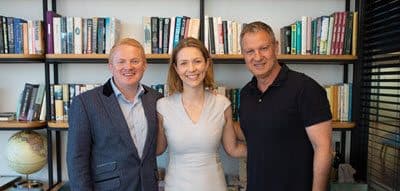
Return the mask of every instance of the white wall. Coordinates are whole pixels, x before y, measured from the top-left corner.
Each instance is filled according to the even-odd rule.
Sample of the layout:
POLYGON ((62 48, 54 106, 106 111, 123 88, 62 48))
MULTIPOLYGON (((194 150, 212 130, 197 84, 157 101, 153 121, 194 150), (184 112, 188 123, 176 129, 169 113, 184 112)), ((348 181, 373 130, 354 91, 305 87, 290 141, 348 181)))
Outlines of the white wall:
MULTIPOLYGON (((104 16, 115 17, 121 20, 121 37, 134 37, 143 43, 142 16, 156 16, 165 17, 183 15, 199 18, 199 2, 194 0, 172 0, 168 1, 162 0, 135 1, 131 0, 57 0, 58 13, 65 16, 76 16, 83 17, 104 16)), ((304 15, 316 17, 315 16, 327 15, 335 11, 344 10, 345 0, 305 0, 301 1, 287 0, 276 1, 272 0, 222 0, 216 1, 206 0, 205 14, 211 16, 220 16, 224 19, 235 20, 241 22, 249 22, 257 20, 261 20, 271 25, 279 40, 279 28, 292 23, 304 15)), ((0 111, 15 111, 17 94, 22 90, 24 82, 44 83, 44 64, 0 64, 0 111)), ((60 76, 60 83, 102 83, 110 76, 105 64, 67 64, 59 66, 60 76)), ((23 0, 0 0, 0 15, 12 16, 30 19, 42 19, 41 1, 23 0)), ((341 82, 343 74, 342 66, 336 65, 289 65, 290 68, 307 74, 322 84, 329 84, 341 82)), ((243 64, 236 65, 232 64, 222 65, 215 64, 216 81, 230 87, 241 87, 252 77, 243 64)), ((166 78, 167 65, 158 64, 152 65, 150 64, 142 81, 146 84, 164 83, 166 78)), ((0 174, 16 174, 6 165, 5 150, 5 144, 13 131, 0 131, 0 174)), ((230 174, 238 172, 237 160, 222 155, 225 171, 230 174)), ((67 179, 65 160, 66 137, 67 133, 63 131, 62 136, 63 180, 67 179)), ((47 180, 47 168, 33 174, 33 178, 47 180)), ((162 156, 159 161, 161 166, 166 166, 166 157, 162 156)))

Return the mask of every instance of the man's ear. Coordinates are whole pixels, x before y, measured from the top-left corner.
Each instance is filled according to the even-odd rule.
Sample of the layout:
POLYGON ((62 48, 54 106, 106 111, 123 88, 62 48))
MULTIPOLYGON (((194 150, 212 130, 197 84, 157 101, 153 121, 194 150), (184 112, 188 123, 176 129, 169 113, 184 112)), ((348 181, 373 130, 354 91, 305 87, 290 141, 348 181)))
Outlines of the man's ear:
POLYGON ((280 54, 279 53, 279 49, 280 51, 279 47, 279 43, 280 45, 279 41, 276 40, 274 44, 275 52, 276 55, 280 54))

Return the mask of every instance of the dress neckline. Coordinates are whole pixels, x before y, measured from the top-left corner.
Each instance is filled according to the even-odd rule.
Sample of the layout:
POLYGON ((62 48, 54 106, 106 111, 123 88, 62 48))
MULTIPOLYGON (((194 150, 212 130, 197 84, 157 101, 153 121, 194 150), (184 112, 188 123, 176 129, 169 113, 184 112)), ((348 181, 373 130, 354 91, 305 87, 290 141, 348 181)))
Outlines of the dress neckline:
POLYGON ((181 111, 185 117, 184 118, 189 121, 192 125, 196 126, 202 121, 206 108, 208 104, 207 105, 208 99, 208 93, 206 90, 204 93, 204 100, 200 115, 197 121, 193 121, 189 114, 187 112, 184 106, 182 98, 182 93, 179 93, 178 98, 177 96, 177 101, 180 107, 181 111))

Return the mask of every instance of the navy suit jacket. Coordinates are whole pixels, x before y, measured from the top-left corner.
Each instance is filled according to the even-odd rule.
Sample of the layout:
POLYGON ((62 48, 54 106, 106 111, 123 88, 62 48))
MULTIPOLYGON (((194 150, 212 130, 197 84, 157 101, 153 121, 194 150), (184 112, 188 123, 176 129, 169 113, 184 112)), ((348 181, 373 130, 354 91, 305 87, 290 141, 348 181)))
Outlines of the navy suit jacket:
POLYGON ((67 154, 67 164, 71 190, 82 190, 86 191, 95 190, 110 190, 153 191, 158 190, 157 181, 156 146, 158 123, 156 109, 156 102, 162 95, 148 87, 144 86, 144 93, 142 96, 142 102, 147 120, 148 126, 148 131, 143 152, 142 159, 139 156, 136 148, 130 134, 128 126, 111 85, 110 79, 104 85, 76 96, 73 100, 69 112, 69 124, 67 154))

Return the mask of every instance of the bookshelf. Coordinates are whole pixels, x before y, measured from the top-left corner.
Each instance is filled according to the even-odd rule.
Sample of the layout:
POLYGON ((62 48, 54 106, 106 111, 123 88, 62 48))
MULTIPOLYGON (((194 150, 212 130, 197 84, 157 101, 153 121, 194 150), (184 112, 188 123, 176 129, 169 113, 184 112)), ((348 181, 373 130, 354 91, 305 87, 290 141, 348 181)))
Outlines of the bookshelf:
MULTIPOLYGON (((355 128, 356 124, 353 122, 338 122, 334 121, 336 122, 332 122, 332 127, 336 130, 348 130, 354 128, 355 128)), ((68 122, 66 121, 49 121, 47 124, 50 129, 59 130, 67 130, 68 128, 68 122)), ((0 124, 1 126, 1 122, 0 124)))
MULTIPOLYGON (((93 1, 84 2, 74 1, 57 1, 53 0, 43 7, 43 12, 47 11, 47 7, 52 7, 62 15, 86 17, 101 16, 115 16, 123 21, 121 35, 123 37, 130 36, 142 41, 142 35, 141 16, 165 16, 186 15, 199 18, 205 14, 212 16, 221 16, 225 18, 239 20, 243 22, 248 22, 256 20, 262 20, 272 25, 277 36, 280 27, 289 23, 300 16, 304 11, 293 7, 291 4, 296 4, 296 1, 284 2, 271 1, 266 3, 269 7, 280 6, 286 6, 288 10, 294 11, 290 16, 284 11, 273 10, 252 12, 251 16, 242 17, 250 11, 244 9, 243 1, 209 1, 201 0, 193 2, 186 2, 180 1, 167 3, 160 0, 151 0, 151 2, 137 2, 133 3, 117 0, 115 8, 106 8, 108 4, 102 1, 98 3, 99 10, 85 11, 87 7, 92 7, 93 1), (175 4, 177 12, 171 15, 170 10, 162 7, 171 7, 171 4, 175 4), (225 11, 220 7, 226 7, 227 3, 231 6, 230 10, 238 10, 233 12, 225 11), (195 9, 186 9, 192 7, 195 9)), ((99 65, 107 63, 108 54, 48 54, 42 55, 0 54, 0 65, 21 64, 44 64, 45 69, 41 73, 47 85, 51 83, 64 83, 84 81, 92 77, 74 77, 74 74, 83 75, 79 68, 84 67, 83 71, 88 72, 99 72, 99 65), (87 64, 91 66, 82 66, 87 64)), ((306 71, 310 68, 316 67, 329 70, 333 67, 333 71, 325 72, 330 74, 330 78, 335 78, 334 82, 349 82, 349 75, 352 71, 349 67, 358 61, 358 56, 344 55, 337 56, 315 55, 279 55, 278 60, 283 63, 294 65, 298 68, 304 67, 306 71)), ((244 66, 243 56, 239 54, 233 55, 211 55, 216 68, 216 80, 225 82, 230 86, 241 87, 251 78, 244 66), (239 76, 240 82, 229 82, 235 80, 233 76, 239 76), (243 70, 230 75, 229 70, 243 70), (246 81, 241 80, 243 77, 246 81)), ((48 140, 54 140, 53 133, 55 133, 57 162, 57 183, 61 182, 63 173, 66 169, 61 169, 63 161, 61 153, 65 143, 62 144, 60 131, 68 131, 68 124, 64 121, 60 122, 48 121, 41 128, 48 126, 48 140)), ((167 64, 170 58, 169 54, 146 54, 147 60, 150 66, 149 70, 150 74, 146 73, 144 81, 147 85, 155 82, 163 82, 165 77, 159 73, 166 73, 167 64)), ((329 3, 325 2, 320 3, 316 7, 323 7, 322 11, 315 10, 314 2, 305 2, 306 12, 310 12, 310 16, 320 16, 322 12, 328 13, 345 9, 344 3, 333 2, 329 3)), ((355 123, 349 122, 332 122, 335 130, 343 131, 341 135, 356 127, 355 123)), ((53 186, 53 164, 49 162, 49 183, 53 186)), ((267 6, 260 2, 253 0, 249 2, 254 8, 267 6)), ((95 79, 89 79, 89 82, 104 82, 104 75, 95 79)), ((8 128, 6 124, 0 123, 0 130, 8 128)), ((34 125, 25 124, 29 128, 39 128, 34 125)), ((53 146, 49 143, 49 149, 52 153, 53 146)), ((23 126, 21 122, 15 122, 16 127, 19 123, 23 126)))
POLYGON ((32 122, 26 121, 0 121, 0 130, 33 130, 42 129, 46 128, 47 124, 47 122, 45 121, 30 121, 32 122))

